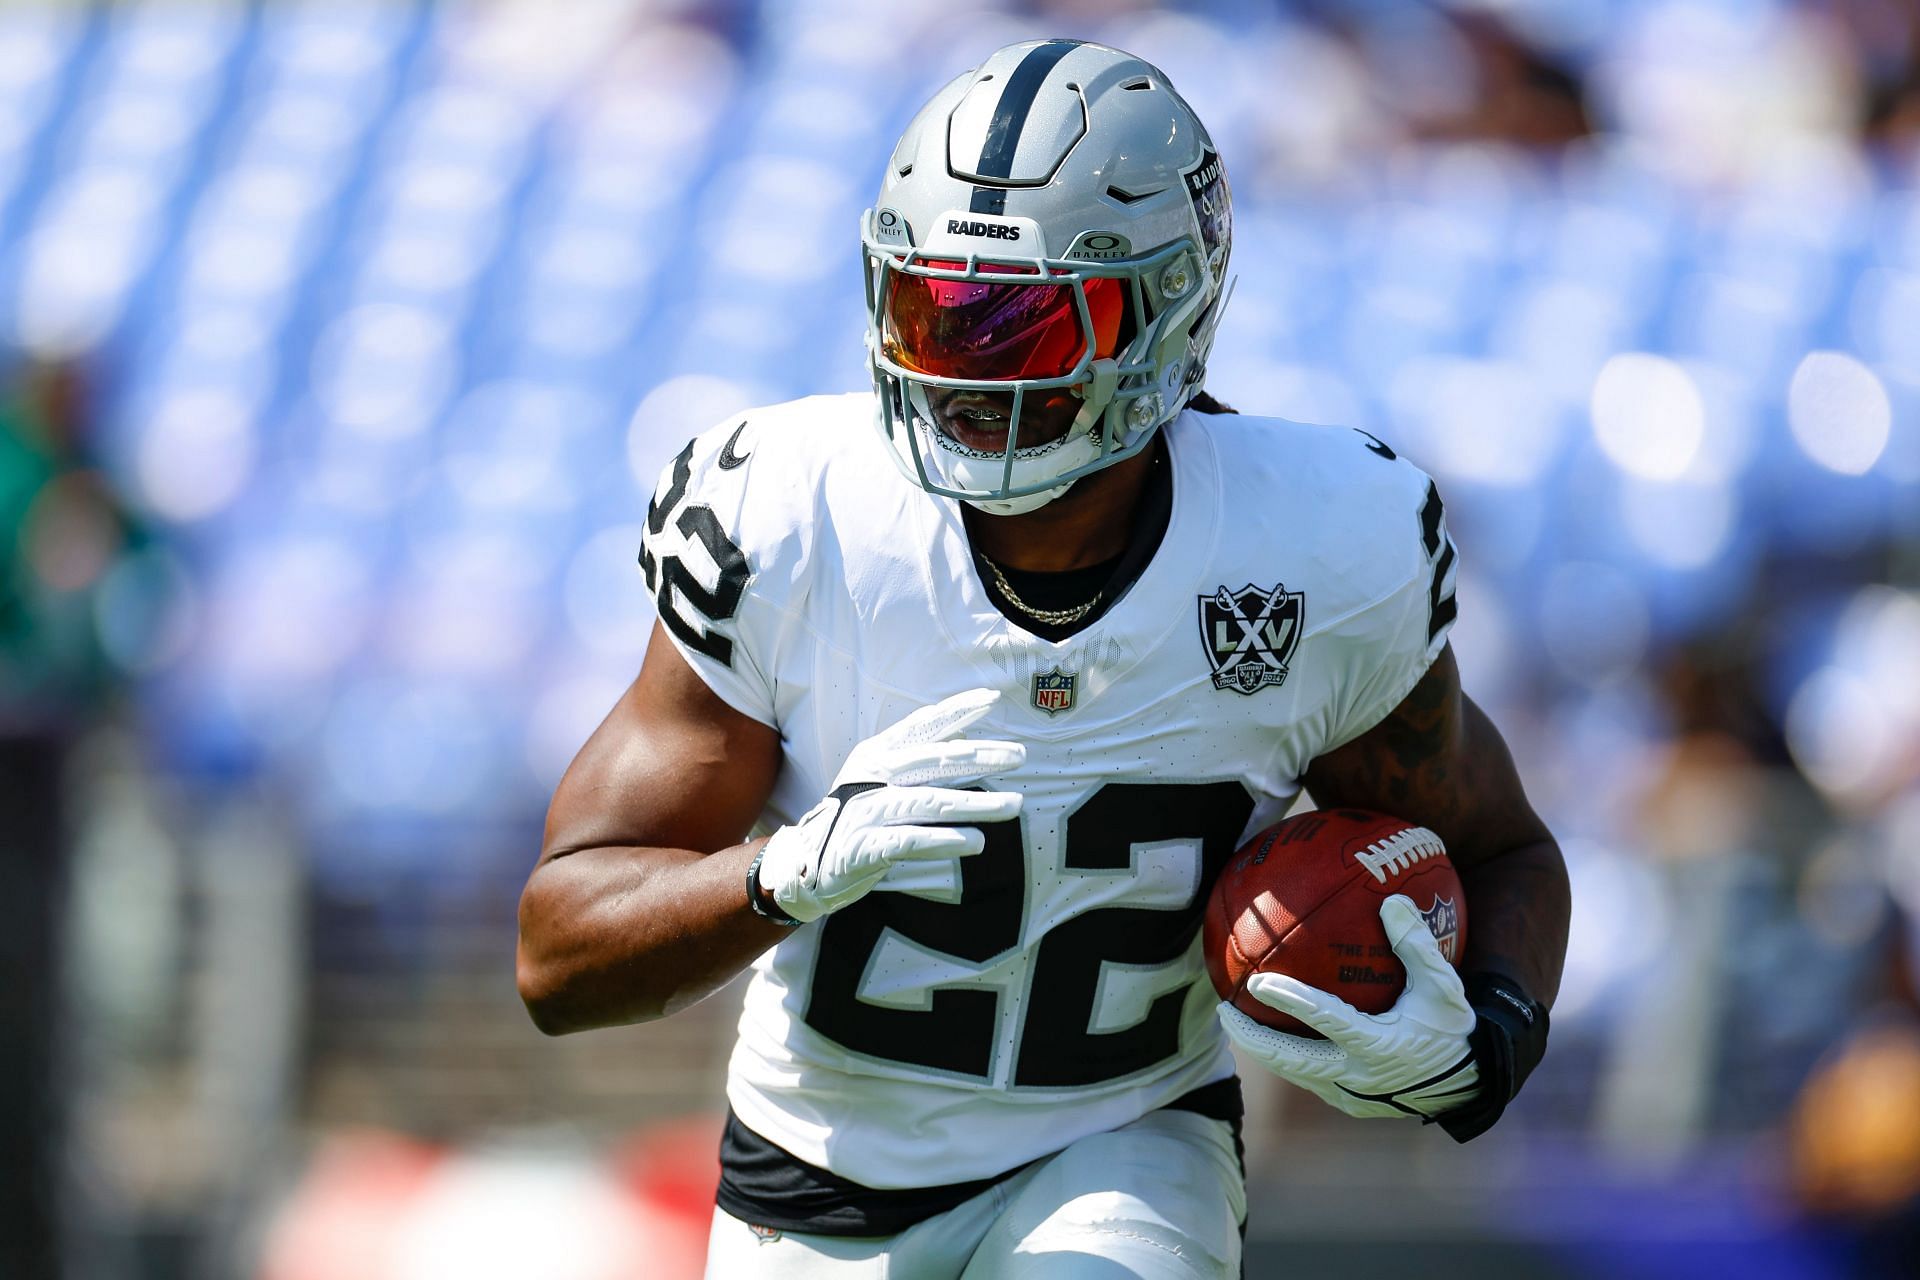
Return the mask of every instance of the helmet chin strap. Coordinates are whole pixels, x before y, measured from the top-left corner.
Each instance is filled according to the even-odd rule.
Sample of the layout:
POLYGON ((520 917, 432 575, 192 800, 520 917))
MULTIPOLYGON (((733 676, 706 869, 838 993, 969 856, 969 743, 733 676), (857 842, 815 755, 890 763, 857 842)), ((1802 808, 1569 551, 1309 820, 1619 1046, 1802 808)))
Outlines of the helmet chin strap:
POLYGON ((1029 513, 1054 501, 1065 494, 1077 482, 1069 482, 1056 488, 1009 499, 965 499, 966 504, 986 514, 997 516, 1009 516, 1029 513))
POLYGON ((1111 358, 1101 358, 1093 361, 1091 367, 1092 376, 1088 383, 1078 384, 1072 391, 1081 396, 1083 403, 1075 418, 1071 429, 1093 431, 1113 399, 1119 380, 1119 363, 1111 358))

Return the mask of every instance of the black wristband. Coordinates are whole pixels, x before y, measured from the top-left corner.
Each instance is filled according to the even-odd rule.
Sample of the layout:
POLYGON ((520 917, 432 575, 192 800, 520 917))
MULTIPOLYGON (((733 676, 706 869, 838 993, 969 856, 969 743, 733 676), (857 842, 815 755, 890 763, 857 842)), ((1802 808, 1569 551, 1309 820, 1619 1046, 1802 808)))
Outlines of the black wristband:
POLYGON ((1476 1014, 1476 1026, 1469 1035, 1469 1045, 1479 1071, 1480 1091, 1472 1101, 1437 1116, 1437 1123, 1458 1142, 1466 1142, 1492 1128, 1544 1054, 1550 1022, 1547 1007, 1530 998, 1518 983, 1501 973, 1479 972, 1464 976, 1467 999, 1476 1014))
POLYGON ((751 862, 746 873, 746 894, 750 906, 755 913, 784 927, 797 927, 802 922, 790 916, 760 884, 759 873, 765 851, 764 845, 751 862))

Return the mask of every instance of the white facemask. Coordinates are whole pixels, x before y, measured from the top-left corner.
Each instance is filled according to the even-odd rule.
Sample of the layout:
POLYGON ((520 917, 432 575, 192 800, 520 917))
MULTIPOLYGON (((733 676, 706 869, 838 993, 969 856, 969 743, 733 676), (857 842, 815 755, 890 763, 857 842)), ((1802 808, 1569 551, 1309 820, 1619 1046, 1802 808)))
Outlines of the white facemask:
MULTIPOLYGON (((1005 466, 1005 454, 971 449, 940 429, 923 387, 909 383, 906 390, 915 435, 928 475, 945 488, 972 491, 1000 488, 1005 466)), ((1092 436, 1092 416, 1086 404, 1065 435, 1042 445, 1016 450, 1009 487, 1019 488, 1070 472, 1099 458, 1101 449, 1092 436)), ((991 515, 1017 515, 1036 510, 1066 493, 1072 482, 1016 497, 997 499, 968 499, 969 505, 991 515)))

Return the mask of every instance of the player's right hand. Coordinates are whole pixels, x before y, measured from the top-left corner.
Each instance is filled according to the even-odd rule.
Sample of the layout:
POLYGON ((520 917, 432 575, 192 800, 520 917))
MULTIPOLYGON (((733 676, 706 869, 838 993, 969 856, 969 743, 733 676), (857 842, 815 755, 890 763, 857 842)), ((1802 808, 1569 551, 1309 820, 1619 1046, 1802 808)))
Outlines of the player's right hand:
POLYGON ((1431 1120, 1470 1101, 1480 1091, 1478 1066, 1469 1038, 1477 1020, 1461 981, 1411 898, 1397 893, 1381 903, 1380 916, 1393 951, 1407 971, 1406 987, 1394 1005, 1382 1015, 1364 1014, 1342 999, 1284 974, 1259 972, 1247 978, 1247 989, 1257 1000, 1306 1024, 1325 1038, 1313 1039, 1280 1031, 1257 1022, 1227 1001, 1217 1008, 1222 1025, 1237 1047, 1281 1077, 1313 1093, 1344 1113, 1360 1118, 1418 1116, 1431 1120))
POLYGON ((759 864, 759 885, 787 915, 801 922, 811 921, 865 896, 896 863, 954 859, 982 852, 985 837, 975 824, 1004 821, 1019 814, 1023 797, 1019 793, 969 791, 938 784, 970 783, 1019 768, 1025 759, 1025 747, 1019 743, 956 737, 987 714, 999 697, 996 691, 976 688, 915 712, 853 748, 826 798, 794 823, 776 830, 765 846, 759 864))

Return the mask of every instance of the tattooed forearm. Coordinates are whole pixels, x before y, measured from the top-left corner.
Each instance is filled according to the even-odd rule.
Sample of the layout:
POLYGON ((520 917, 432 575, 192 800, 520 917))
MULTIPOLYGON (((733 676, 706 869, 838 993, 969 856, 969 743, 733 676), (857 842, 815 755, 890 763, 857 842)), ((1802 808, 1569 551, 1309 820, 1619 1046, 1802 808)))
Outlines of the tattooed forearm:
POLYGON ((1466 972, 1495 971, 1513 978, 1533 997, 1551 1006, 1557 994, 1565 955, 1570 899, 1565 865, 1557 845, 1549 839, 1512 850, 1474 866, 1461 869, 1462 884, 1469 906, 1466 951, 1460 967, 1466 972))
POLYGON ((1321 808, 1350 807, 1382 811, 1426 827, 1442 837, 1461 876, 1468 901, 1468 945, 1464 969, 1495 969, 1515 978, 1536 998, 1550 1003, 1558 986, 1566 942, 1570 905, 1564 864, 1556 843, 1527 801, 1505 743, 1489 719, 1461 692, 1457 666, 1449 647, 1393 713, 1366 734, 1314 761, 1306 773, 1306 787, 1321 808))
POLYGON ((1321 807, 1349 804, 1400 813, 1393 805, 1423 794, 1443 795, 1448 792, 1453 753, 1448 749, 1459 731, 1460 694, 1450 647, 1391 715, 1362 738, 1315 762, 1308 775, 1308 785, 1321 807), (1347 794, 1366 798, 1348 800, 1347 794))

